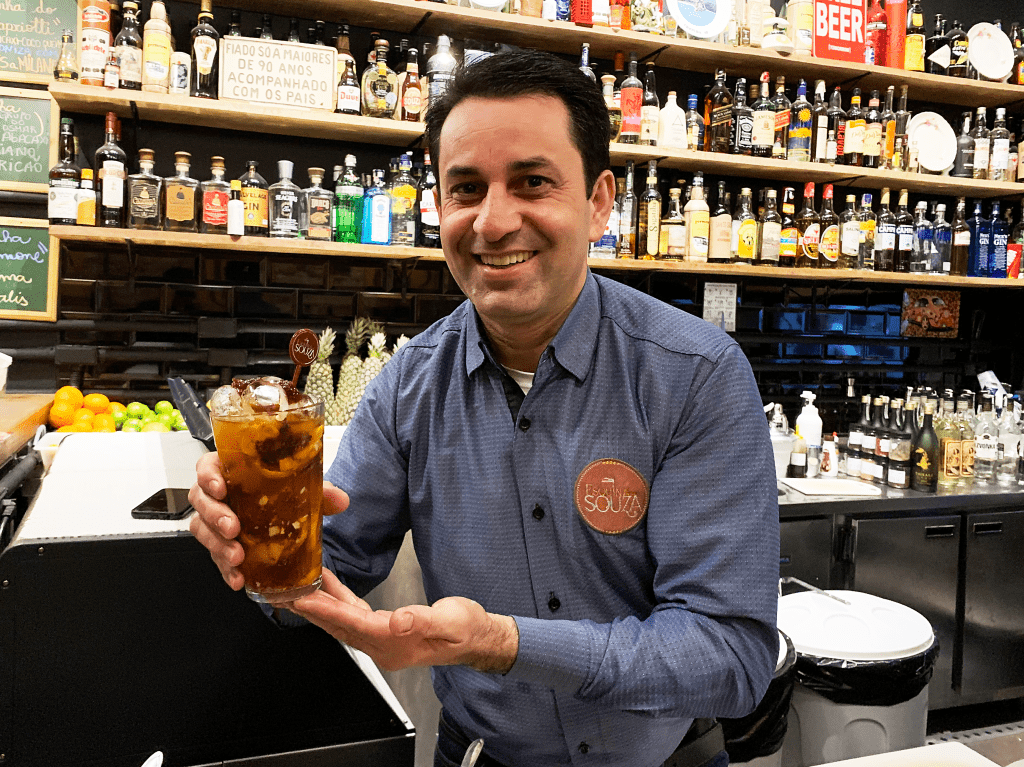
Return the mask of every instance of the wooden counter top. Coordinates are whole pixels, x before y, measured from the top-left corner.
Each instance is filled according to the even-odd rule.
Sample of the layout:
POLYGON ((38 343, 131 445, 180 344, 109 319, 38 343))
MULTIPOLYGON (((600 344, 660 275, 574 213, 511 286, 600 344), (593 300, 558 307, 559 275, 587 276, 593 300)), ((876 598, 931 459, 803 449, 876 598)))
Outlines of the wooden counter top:
POLYGON ((39 425, 46 423, 49 409, 53 401, 53 394, 8 394, 0 394, 0 459, 0 467, 30 441, 39 425), (10 433, 6 438, 2 438, 2 433, 10 433))

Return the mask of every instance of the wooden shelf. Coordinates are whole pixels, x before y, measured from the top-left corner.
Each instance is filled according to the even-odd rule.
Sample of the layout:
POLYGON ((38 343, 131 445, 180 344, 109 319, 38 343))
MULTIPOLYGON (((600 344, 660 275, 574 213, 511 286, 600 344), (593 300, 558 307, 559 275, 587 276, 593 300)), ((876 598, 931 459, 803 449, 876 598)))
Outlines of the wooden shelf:
POLYGON ((341 140, 382 145, 407 147, 417 145, 423 134, 422 124, 311 110, 252 104, 225 100, 200 99, 182 95, 166 95, 52 82, 49 91, 62 111, 98 114, 113 111, 123 118, 132 118, 134 105, 140 119, 186 125, 194 125, 269 134, 341 140))
MULTIPOLYGON (((62 242, 89 245, 123 245, 128 242, 135 246, 205 250, 233 250, 245 253, 345 257, 403 261, 444 262, 444 256, 438 249, 414 248, 259 237, 232 237, 221 235, 73 226, 52 226, 49 233, 62 242)), ((698 274, 731 278, 762 278, 793 281, 827 282, 834 285, 851 282, 941 286, 951 288, 978 288, 983 287, 1024 288, 1024 280, 961 277, 835 269, 775 268, 737 264, 714 264, 664 260, 591 258, 587 261, 593 270, 698 274)))
POLYGON ((10 191, 27 193, 48 194, 49 188, 47 183, 7 181, 0 181, 0 191, 10 191))

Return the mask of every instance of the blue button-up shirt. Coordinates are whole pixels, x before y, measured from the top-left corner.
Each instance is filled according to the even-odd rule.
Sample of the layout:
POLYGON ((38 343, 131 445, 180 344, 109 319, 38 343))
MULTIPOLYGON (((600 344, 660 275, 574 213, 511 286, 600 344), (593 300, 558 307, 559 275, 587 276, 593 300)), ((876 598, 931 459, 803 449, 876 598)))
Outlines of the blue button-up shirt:
POLYGON ((519 656, 508 675, 486 674, 459 665, 433 668, 434 689, 448 714, 469 736, 485 738, 487 754, 509 765, 659 765, 674 750, 694 717, 744 715, 757 704, 771 679, 777 656, 776 614, 779 540, 776 483, 768 429, 750 367, 735 341, 708 323, 611 280, 589 274, 577 304, 540 360, 531 388, 513 422, 497 365, 469 301, 407 344, 369 385, 326 478, 350 493, 350 509, 325 521, 324 540, 326 563, 360 595, 385 578, 410 527, 429 601, 456 595, 474 599, 490 612, 515 616, 519 632, 519 656), (639 524, 621 534, 607 534, 587 524, 574 498, 574 486, 585 466, 609 457, 633 466, 649 487, 649 508, 639 524))

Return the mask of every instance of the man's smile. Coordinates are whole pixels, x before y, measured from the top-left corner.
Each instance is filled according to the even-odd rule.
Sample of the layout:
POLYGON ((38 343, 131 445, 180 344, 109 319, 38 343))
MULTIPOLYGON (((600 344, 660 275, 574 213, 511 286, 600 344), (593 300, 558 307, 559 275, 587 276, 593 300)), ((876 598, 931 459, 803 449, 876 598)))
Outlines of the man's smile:
POLYGON ((497 254, 477 253, 473 255, 485 265, 493 267, 505 267, 524 262, 533 258, 537 253, 537 251, 531 251, 521 250, 497 254))

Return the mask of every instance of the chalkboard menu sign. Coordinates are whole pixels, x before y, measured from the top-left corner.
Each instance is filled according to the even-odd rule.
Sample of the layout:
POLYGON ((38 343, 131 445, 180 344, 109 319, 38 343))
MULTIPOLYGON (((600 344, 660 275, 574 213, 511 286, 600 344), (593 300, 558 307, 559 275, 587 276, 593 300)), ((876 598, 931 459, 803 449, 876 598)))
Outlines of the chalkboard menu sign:
POLYGON ((56 162, 56 139, 51 130, 58 127, 57 107, 47 92, 24 89, 0 88, 0 189, 46 193, 47 189, 48 169, 56 162))
POLYGON ((77 0, 0 0, 0 80, 12 80, 18 82, 47 83, 52 79, 54 67, 59 55, 61 35, 64 30, 71 30, 77 41, 77 0))
POLYGON ((56 305, 59 245, 57 239, 50 237, 46 220, 19 219, 0 217, 0 318, 13 319, 52 321, 56 319, 56 305))

